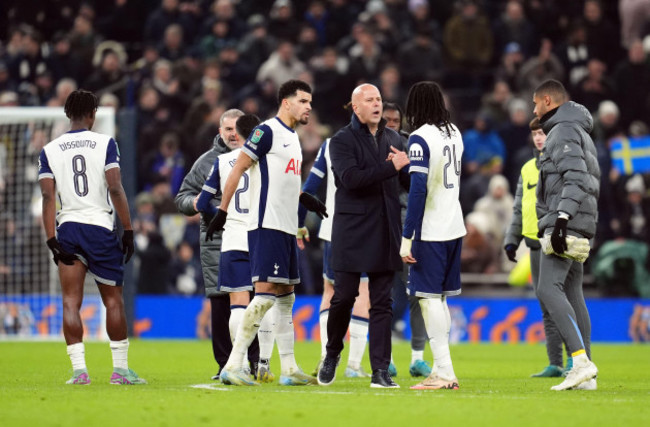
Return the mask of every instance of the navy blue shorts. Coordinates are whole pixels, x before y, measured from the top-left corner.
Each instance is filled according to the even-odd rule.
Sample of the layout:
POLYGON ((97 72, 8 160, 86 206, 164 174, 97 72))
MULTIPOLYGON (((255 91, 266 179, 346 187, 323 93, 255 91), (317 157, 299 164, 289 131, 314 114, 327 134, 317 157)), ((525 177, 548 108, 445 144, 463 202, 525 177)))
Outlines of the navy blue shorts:
POLYGON ((252 282, 265 282, 288 285, 295 285, 300 282, 298 262, 298 250, 296 240, 296 236, 278 230, 259 228, 248 232, 248 238, 250 262, 252 282))
POLYGON ((124 273, 123 262, 123 255, 117 233, 100 226, 70 222, 66 222, 57 227, 57 239, 65 251, 76 254, 87 267, 90 274, 97 283, 108 285, 122 286, 124 273))
POLYGON ((413 240, 411 251, 418 263, 409 265, 409 281, 407 290, 410 295, 426 298, 438 298, 442 296, 457 295, 461 293, 460 269, 461 260, 462 237, 454 240, 443 242, 426 242, 413 240))
POLYGON ((249 258, 249 253, 242 251, 233 251, 221 252, 220 257, 220 266, 218 276, 218 290, 222 292, 233 292, 252 291, 253 287, 251 279, 251 272, 249 258))
MULTIPOLYGON (((332 267, 331 261, 332 257, 331 246, 331 241, 324 241, 323 250, 323 278, 333 284, 335 283, 334 276, 334 271, 332 267)), ((366 273, 361 273, 361 281, 368 281, 368 277, 366 273)))

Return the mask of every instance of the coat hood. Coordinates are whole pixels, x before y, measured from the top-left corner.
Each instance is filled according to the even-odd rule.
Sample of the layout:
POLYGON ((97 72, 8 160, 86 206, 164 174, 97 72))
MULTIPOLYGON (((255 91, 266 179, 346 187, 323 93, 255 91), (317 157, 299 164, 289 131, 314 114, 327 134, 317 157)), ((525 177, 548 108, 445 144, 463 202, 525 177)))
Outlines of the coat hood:
POLYGON ((541 124, 545 133, 548 135, 549 131, 556 125, 563 122, 569 122, 575 124, 577 124, 584 129, 587 133, 591 133, 593 126, 593 118, 587 109, 582 105, 572 101, 568 101, 558 107, 557 111, 541 124))

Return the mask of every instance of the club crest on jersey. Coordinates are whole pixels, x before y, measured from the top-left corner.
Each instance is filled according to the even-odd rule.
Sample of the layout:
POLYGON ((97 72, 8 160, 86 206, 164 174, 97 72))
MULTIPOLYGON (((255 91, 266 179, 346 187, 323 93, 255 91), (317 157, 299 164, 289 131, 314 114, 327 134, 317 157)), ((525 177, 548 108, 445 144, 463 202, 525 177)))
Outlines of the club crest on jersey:
POLYGON ((410 161, 421 161, 424 159, 423 156, 423 150, 422 146, 416 143, 410 146, 409 151, 409 157, 410 161))
POLYGON ((255 129, 252 136, 251 135, 250 142, 254 144, 260 143, 259 142, 260 140, 264 133, 265 132, 259 129, 255 129))
POLYGON ((295 175, 300 175, 301 173, 301 160, 291 158, 289 161, 287 166, 285 170, 285 174, 292 172, 295 175))

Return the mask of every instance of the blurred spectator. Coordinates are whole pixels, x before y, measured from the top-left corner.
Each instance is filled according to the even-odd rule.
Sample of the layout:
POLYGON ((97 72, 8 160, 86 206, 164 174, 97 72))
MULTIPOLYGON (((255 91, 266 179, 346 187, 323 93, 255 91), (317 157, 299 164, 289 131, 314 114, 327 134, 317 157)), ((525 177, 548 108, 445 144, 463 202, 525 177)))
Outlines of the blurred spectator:
POLYGON ((170 282, 170 268, 171 254, 168 248, 164 244, 162 236, 157 229, 150 229, 144 234, 140 234, 136 246, 136 254, 140 261, 137 288, 139 294, 165 294, 169 292, 170 282))
POLYGON ((496 74, 497 79, 507 82, 510 88, 516 91, 519 89, 518 84, 519 84, 518 77, 525 58, 522 52, 519 44, 515 42, 510 42, 505 47, 496 74))
POLYGON ((618 230, 618 236, 628 239, 632 239, 640 241, 650 245, 650 199, 647 195, 646 185, 643 176, 639 174, 635 174, 626 181, 625 186, 625 197, 621 204, 618 204, 620 213, 618 217, 620 226, 618 230))
POLYGON ((615 27, 609 19, 603 13, 603 6, 601 0, 588 0, 584 1, 583 16, 586 30, 587 42, 588 47, 593 56, 610 65, 615 64, 621 57, 621 49, 617 32, 615 27))
POLYGON ((513 96, 508 83, 502 80, 497 80, 494 84, 492 91, 483 95, 481 103, 481 110, 487 113, 489 117, 493 120, 495 127, 500 128, 506 124, 509 118, 508 106, 513 96))
POLYGON ((16 87, 15 83, 11 80, 8 67, 5 62, 0 60, 0 93, 7 91, 15 91, 16 87))
POLYGON ((609 80, 605 74, 606 70, 606 64, 597 59, 591 59, 587 65, 588 74, 578 83, 572 93, 574 100, 583 105, 592 113, 596 112, 601 102, 614 97, 614 84, 609 80))
MULTIPOLYGON (((450 67, 458 69, 468 73, 472 73, 484 69, 492 59, 493 51, 493 35, 487 19, 482 13, 475 0, 457 0, 458 12, 446 22, 444 29, 443 45, 449 60, 450 67)), ((468 82, 458 81, 458 85, 468 82)))
POLYGON ((394 64, 388 63, 382 70, 376 83, 376 85, 379 89, 382 96, 383 101, 401 104, 405 103, 406 93, 402 88, 403 87, 400 83, 401 79, 400 69, 394 64))
POLYGON ((192 40, 194 32, 195 24, 190 14, 181 12, 179 5, 179 0, 161 0, 159 8, 153 11, 147 18, 144 28, 144 39, 146 42, 157 43, 162 40, 166 29, 173 24, 178 24, 183 28, 183 33, 187 35, 188 40, 192 40))
POLYGON ((68 35, 70 41, 71 61, 80 68, 76 72, 77 79, 82 79, 87 76, 92 72, 92 61, 95 51, 95 47, 99 41, 99 37, 95 32, 91 20, 86 16, 80 14, 75 18, 73 27, 68 35))
POLYGON ((202 291, 203 283, 201 266, 194 256, 194 251, 188 242, 181 241, 176 248, 176 252, 170 267, 170 273, 171 283, 175 292, 185 295, 191 295, 196 294, 202 291))
POLYGON ((244 37, 239 44, 238 49, 242 56, 246 58, 248 63, 253 70, 257 70, 266 59, 270 56, 274 49, 275 45, 275 39, 268 34, 265 18, 261 15, 253 15, 248 20, 249 31, 244 37))
POLYGON ((638 39, 642 36, 641 31, 645 23, 650 20, 650 0, 619 0, 619 14, 621 22, 621 43, 623 47, 629 49, 634 41, 638 39))
POLYGON ((498 133, 493 128, 493 121, 485 112, 481 112, 476 116, 473 128, 468 130, 463 133, 464 148, 463 159, 463 163, 466 171, 470 174, 475 173, 480 167, 496 162, 503 164, 506 157, 506 152, 504 144, 498 133))
MULTIPOLYGON (((410 0, 406 1, 398 0, 393 3, 408 3, 408 15, 405 17, 401 16, 396 12, 397 6, 392 8, 389 6, 390 15, 397 24, 406 28, 402 31, 402 36, 406 39, 416 37, 419 32, 424 32, 429 34, 432 39, 432 43, 439 46, 442 41, 441 29, 437 19, 439 15, 434 18, 431 14, 431 10, 430 3, 426 0, 410 0)), ((434 9, 437 15, 439 10, 434 9)), ((404 6, 400 5, 402 11, 404 6)))
POLYGON ((239 39, 243 37, 247 29, 246 23, 242 19, 236 12, 233 0, 215 0, 211 8, 212 15, 205 19, 203 27, 201 31, 201 36, 204 36, 210 33, 214 27, 214 23, 218 21, 226 23, 229 36, 235 39, 239 39))
POLYGON ((320 47, 325 47, 328 43, 328 30, 329 13, 325 7, 324 1, 319 0, 312 0, 310 3, 304 15, 304 18, 307 24, 315 30, 317 42, 320 47))
POLYGON ((520 95, 525 99, 532 99, 534 90, 543 82, 549 79, 555 79, 560 81, 564 81, 565 70, 561 62, 552 52, 552 42, 548 39, 543 39, 541 43, 539 54, 526 61, 521 67, 518 78, 518 87, 520 95))
POLYGON ((387 58, 383 55, 381 47, 378 43, 368 27, 364 25, 359 28, 361 29, 354 33, 356 38, 356 43, 350 47, 349 53, 350 61, 350 65, 349 72, 355 81, 355 85, 365 82, 376 80, 379 76, 380 70, 387 64, 387 58))
POLYGON ((310 114, 310 119, 307 124, 299 126, 296 130, 300 140, 302 149, 303 156, 302 167, 303 181, 306 180, 312 165, 324 140, 332 135, 332 130, 327 126, 321 124, 316 111, 312 110, 310 114))
POLYGON ((273 4, 270 13, 270 18, 268 26, 268 32, 274 37, 279 40, 285 40, 295 42, 297 38, 300 27, 299 21, 294 17, 294 13, 292 3, 290 0, 276 0, 273 4))
POLYGON ((349 121, 349 113, 342 108, 349 100, 349 94, 353 89, 354 82, 351 80, 346 72, 347 66, 347 62, 338 56, 336 49, 329 47, 324 49, 322 55, 314 59, 314 72, 313 105, 314 111, 317 111, 323 122, 329 124, 333 129, 337 129, 349 121))
POLYGON ((618 93, 617 103, 621 110, 621 122, 622 126, 627 127, 634 119, 647 120, 650 116, 649 96, 650 92, 650 65, 647 60, 647 56, 645 52, 641 41, 635 39, 630 45, 627 58, 619 64, 614 74, 614 78, 618 93))
POLYGON ((52 50, 47 60, 49 69, 51 70, 54 80, 57 81, 64 78, 71 78, 78 82, 80 77, 79 73, 81 65, 78 57, 72 53, 70 37, 62 32, 60 32, 54 35, 52 50))
POLYGON ((461 272, 472 273, 495 273, 497 270, 497 258, 498 250, 490 243, 489 226, 490 218, 481 212, 472 212, 466 216, 465 223, 467 233, 463 239, 461 254, 461 272))
POLYGON ((360 4, 348 1, 349 0, 329 0, 328 5, 327 36, 328 44, 330 45, 338 43, 342 39, 349 34, 356 19, 356 18, 360 12, 360 4))
POLYGON ((230 44, 235 43, 235 39, 232 35, 228 21, 223 19, 212 20, 212 25, 210 28, 210 32, 201 39, 199 47, 202 58, 211 58, 219 55, 219 54, 224 47, 230 44))
POLYGON ((400 34, 392 19, 389 15, 383 0, 372 0, 367 3, 365 12, 359 16, 359 20, 365 24, 381 48, 383 53, 391 55, 395 53, 400 41, 400 34))
POLYGON ((150 153, 144 161, 144 175, 143 179, 145 191, 151 190, 154 185, 163 181, 169 183, 172 198, 178 192, 184 176, 185 170, 185 161, 182 153, 179 149, 180 144, 178 135, 174 132, 168 132, 163 135, 159 148, 156 152, 150 153))
POLYGON ((147 10, 139 6, 138 2, 126 0, 114 0, 105 2, 107 9, 98 14, 96 22, 96 29, 108 39, 126 43, 130 43, 135 40, 142 40, 142 22, 144 22, 147 10))
POLYGON ((34 83, 38 73, 42 73, 48 70, 48 66, 45 59, 42 54, 41 49, 42 38, 39 32, 31 28, 25 27, 25 31, 22 36, 20 49, 17 53, 11 60, 9 67, 11 79, 19 84, 23 82, 34 83))
POLYGON ((315 57, 319 53, 320 49, 318 39, 318 35, 315 28, 310 25, 303 25, 301 27, 296 45, 296 57, 305 63, 309 62, 311 58, 315 57))
POLYGON ((586 29, 582 21, 578 21, 569 27, 567 36, 565 41, 556 46, 555 53, 562 64, 566 72, 568 82, 571 86, 575 86, 587 73, 587 63, 593 56, 587 44, 586 29))
POLYGON ((525 17, 522 1, 510 0, 506 4, 504 12, 494 26, 494 50, 497 54, 501 54, 509 43, 517 43, 525 57, 531 56, 537 47, 537 36, 535 33, 535 28, 525 17))
POLYGON ((406 91, 415 83, 426 80, 439 80, 442 75, 443 67, 441 50, 439 46, 434 40, 431 28, 425 26, 423 27, 417 27, 414 37, 409 41, 402 44, 398 49, 398 63, 402 76, 402 88, 406 91))
POLYGON ((524 163, 518 163, 519 160, 517 154, 522 150, 526 151, 526 162, 530 157, 530 151, 528 141, 530 134, 529 119, 530 121, 530 104, 522 99, 516 98, 509 101, 508 108, 509 119, 498 131, 499 135, 503 141, 507 155, 504 161, 504 165, 503 170, 511 189, 515 190, 520 174, 516 171, 520 171, 524 163))
MULTIPOLYGON (((256 81, 261 82, 268 79, 272 81, 275 88, 279 88, 286 80, 298 78, 298 75, 306 69, 305 64, 298 59, 294 53, 294 47, 292 43, 286 40, 280 42, 274 53, 270 56, 268 60, 263 63, 257 74, 256 81)), ((289 1, 287 0, 277 0, 276 4, 281 1, 289 1)))
POLYGON ((178 60, 186 55, 186 51, 184 47, 184 34, 182 26, 178 24, 170 24, 165 30, 163 39, 158 51, 161 57, 173 62, 178 60))
POLYGON ((94 92, 102 92, 106 91, 120 94, 123 102, 124 100, 124 81, 125 73, 120 62, 120 58, 116 52, 112 50, 104 50, 100 66, 87 78, 83 84, 84 89, 94 92))

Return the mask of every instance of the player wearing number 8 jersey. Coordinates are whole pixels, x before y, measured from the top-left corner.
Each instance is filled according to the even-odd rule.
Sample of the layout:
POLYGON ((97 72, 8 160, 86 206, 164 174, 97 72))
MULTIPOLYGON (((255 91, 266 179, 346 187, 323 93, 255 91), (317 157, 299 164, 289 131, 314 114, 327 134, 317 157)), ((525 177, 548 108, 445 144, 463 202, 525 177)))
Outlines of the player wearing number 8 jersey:
POLYGON ((71 130, 45 146, 39 156, 39 181, 43 198, 43 221, 49 247, 58 266, 63 296, 63 330, 73 368, 73 375, 67 384, 89 384, 90 380, 85 361, 83 338, 83 327, 79 311, 82 303, 84 279, 87 272, 96 280, 106 310, 106 322, 114 368, 110 384, 142 384, 147 383, 128 368, 127 355, 129 345, 122 292, 123 276, 123 263, 129 260, 134 251, 133 236, 128 204, 121 182, 119 163, 119 152, 115 140, 109 136, 90 131, 94 123, 98 102, 97 97, 89 91, 77 90, 68 95, 64 110, 70 120, 71 130), (124 228, 121 245, 114 227, 113 206, 124 228), (56 213, 55 193, 60 200, 61 208, 56 213))
POLYGON ((434 358, 434 364, 431 374, 413 389, 457 389, 458 383, 452 365, 448 342, 451 320, 446 296, 460 294, 460 258, 462 238, 466 233, 459 199, 460 163, 463 152, 463 143, 460 132, 450 121, 440 88, 435 82, 418 82, 410 89, 407 100, 406 115, 408 123, 414 131, 409 138, 409 151, 411 184, 400 254, 403 260, 410 265, 408 293, 418 298, 434 358))

